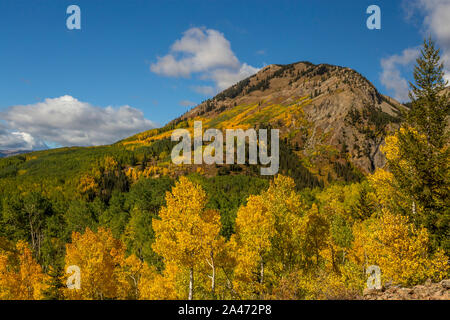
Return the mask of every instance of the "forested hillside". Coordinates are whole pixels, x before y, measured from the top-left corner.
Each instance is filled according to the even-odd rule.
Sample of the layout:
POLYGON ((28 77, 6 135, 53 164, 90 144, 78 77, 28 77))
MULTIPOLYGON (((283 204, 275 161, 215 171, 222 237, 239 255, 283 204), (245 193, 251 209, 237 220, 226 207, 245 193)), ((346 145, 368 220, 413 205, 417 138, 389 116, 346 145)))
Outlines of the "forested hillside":
POLYGON ((437 282, 450 276, 449 140, 448 123, 450 96, 443 79, 442 64, 432 41, 427 40, 417 63, 411 88, 411 103, 405 106, 379 93, 369 81, 349 68, 303 62, 287 65, 271 65, 201 104, 163 127, 141 133, 108 146, 63 148, 34 152, 0 159, 0 299, 349 299, 361 296, 367 281, 366 269, 371 265, 380 266, 382 283, 414 286, 430 279, 437 282), (259 165, 174 165, 170 156, 174 143, 170 138, 174 128, 192 129, 194 120, 203 121, 203 128, 280 128, 280 170, 277 176, 260 176, 259 165), (66 288, 68 266, 78 266, 81 272, 81 289, 66 288))

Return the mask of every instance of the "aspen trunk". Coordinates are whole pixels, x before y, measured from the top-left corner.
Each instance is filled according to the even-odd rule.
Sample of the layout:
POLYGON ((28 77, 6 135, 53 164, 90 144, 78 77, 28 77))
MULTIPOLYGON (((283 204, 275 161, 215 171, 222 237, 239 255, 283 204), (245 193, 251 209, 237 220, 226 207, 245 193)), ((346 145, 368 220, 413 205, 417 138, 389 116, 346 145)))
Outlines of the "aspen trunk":
POLYGON ((264 278, 264 263, 263 259, 261 259, 260 268, 260 283, 263 284, 264 278))
POLYGON ((212 293, 214 296, 215 292, 215 267, 213 254, 211 251, 211 265, 212 269, 211 286, 212 293))
POLYGON ((188 300, 193 300, 193 292, 194 278, 194 274, 193 274, 194 272, 192 267, 189 272, 190 274, 189 273, 190 278, 189 285, 189 293, 188 300))

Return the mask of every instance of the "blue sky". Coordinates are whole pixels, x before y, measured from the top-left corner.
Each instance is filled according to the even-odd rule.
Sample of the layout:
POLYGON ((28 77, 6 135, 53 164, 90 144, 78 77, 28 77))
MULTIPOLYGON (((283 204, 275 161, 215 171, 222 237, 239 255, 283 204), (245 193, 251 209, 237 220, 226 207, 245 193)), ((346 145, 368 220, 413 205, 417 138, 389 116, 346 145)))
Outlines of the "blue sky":
POLYGON ((417 49, 426 33, 434 34, 446 53, 450 45, 448 22, 442 26, 442 20, 449 17, 450 0, 416 0, 406 1, 381 0, 253 1, 158 1, 130 0, 126 1, 82 0, 3 0, 0 5, 0 149, 15 148, 16 140, 27 140, 21 145, 36 146, 41 142, 56 146, 65 145, 88 145, 105 143, 136 130, 164 124, 188 110, 188 105, 201 102, 235 78, 269 64, 283 64, 306 60, 316 63, 327 63, 350 67, 363 74, 383 93, 401 98, 403 89, 396 84, 409 78, 417 49), (216 47, 218 55, 212 55, 210 64, 203 64, 202 57, 210 52, 208 48, 200 49, 196 62, 189 59, 192 53, 185 50, 193 41, 216 47), (366 8, 373 3, 381 7, 381 30, 369 30, 366 26, 366 8), (66 8, 73 3, 81 8, 81 30, 68 30, 66 26, 66 8), (106 121, 101 112, 105 112, 112 127, 105 129, 118 133, 97 133, 102 126, 89 127, 84 120, 92 111, 98 121, 106 121), (50 117, 64 108, 70 108, 67 117, 62 114, 51 122, 50 117), (176 60, 171 65, 161 66, 161 59, 169 55, 176 60), (70 128, 60 128, 61 117, 70 122, 70 128), (173 44, 184 37, 179 50, 174 49, 173 44), (128 120, 137 125, 117 123, 128 120), (191 64, 183 70, 185 62, 191 64))

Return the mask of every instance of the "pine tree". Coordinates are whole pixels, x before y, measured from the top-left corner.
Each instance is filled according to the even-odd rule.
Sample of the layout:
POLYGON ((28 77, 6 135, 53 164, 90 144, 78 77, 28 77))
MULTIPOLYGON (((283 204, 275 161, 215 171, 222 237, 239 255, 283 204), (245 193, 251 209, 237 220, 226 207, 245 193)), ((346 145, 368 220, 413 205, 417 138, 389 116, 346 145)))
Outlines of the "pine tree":
POLYGON ((407 115, 407 121, 395 135, 386 138, 386 145, 383 149, 386 154, 389 167, 400 187, 412 200, 410 213, 412 220, 428 229, 434 248, 441 247, 450 253, 450 208, 448 202, 449 196, 449 166, 450 160, 447 120, 450 108, 449 97, 443 90, 447 83, 444 79, 443 66, 439 54, 439 49, 436 49, 433 41, 429 38, 424 43, 414 71, 414 84, 410 83, 411 89, 410 96, 412 100, 411 107, 407 115))
POLYGON ((414 83, 410 83, 411 90, 409 96, 412 101, 411 108, 407 116, 408 123, 413 127, 426 136, 428 143, 437 148, 442 148, 448 139, 448 132, 446 132, 447 123, 445 118, 449 115, 450 107, 449 98, 448 94, 442 94, 448 82, 444 80, 443 64, 440 58, 440 49, 435 48, 434 41, 430 38, 424 41, 423 47, 421 51, 421 55, 416 61, 417 64, 414 69, 414 83))

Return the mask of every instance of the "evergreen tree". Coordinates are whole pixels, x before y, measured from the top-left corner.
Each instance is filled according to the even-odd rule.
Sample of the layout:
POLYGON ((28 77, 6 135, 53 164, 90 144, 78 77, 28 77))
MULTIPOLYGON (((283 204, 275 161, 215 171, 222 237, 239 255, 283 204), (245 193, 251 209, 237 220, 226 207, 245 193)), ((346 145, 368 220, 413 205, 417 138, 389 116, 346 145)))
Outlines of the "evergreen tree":
POLYGON ((421 55, 416 61, 417 64, 414 69, 414 83, 410 83, 411 90, 409 96, 412 101, 410 110, 407 116, 408 123, 422 134, 425 134, 428 143, 437 148, 442 148, 448 141, 447 123, 446 118, 449 114, 450 109, 449 94, 443 94, 443 90, 449 82, 444 80, 443 64, 440 58, 440 49, 435 48, 434 41, 430 38, 424 41, 423 47, 421 51, 421 55))
POLYGON ((412 199, 411 216, 416 224, 425 226, 428 230, 434 246, 444 248, 448 253, 450 249, 450 210, 448 201, 449 197, 449 151, 447 119, 449 112, 449 97, 443 90, 447 83, 444 79, 443 66, 439 54, 439 49, 435 48, 434 42, 429 38, 424 43, 414 71, 414 83, 410 83, 411 89, 410 96, 412 100, 411 107, 406 117, 407 121, 395 135, 387 138, 385 150, 389 167, 400 187, 412 199))

